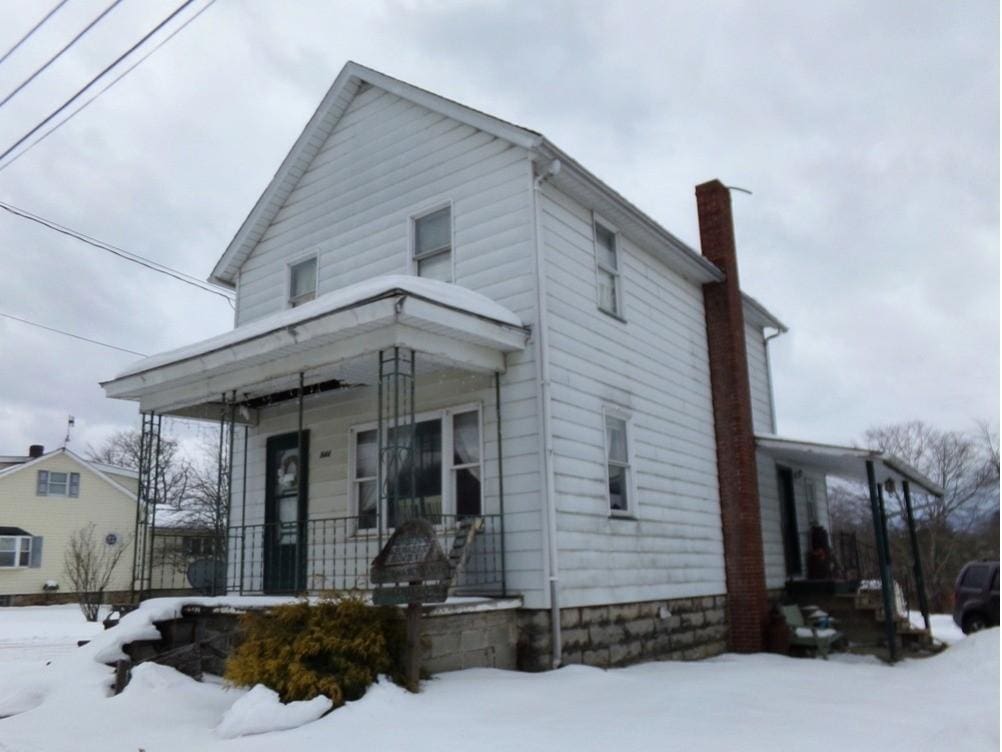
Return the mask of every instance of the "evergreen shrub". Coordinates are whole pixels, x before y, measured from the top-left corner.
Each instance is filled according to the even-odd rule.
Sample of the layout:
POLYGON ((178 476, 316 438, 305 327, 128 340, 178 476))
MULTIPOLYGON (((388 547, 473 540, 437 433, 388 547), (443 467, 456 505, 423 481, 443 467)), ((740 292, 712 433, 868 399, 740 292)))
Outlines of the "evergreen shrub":
POLYGON ((278 692, 283 702, 311 699, 322 694, 330 698, 336 707, 361 697, 380 674, 388 675, 393 681, 403 684, 405 675, 406 627, 400 610, 389 606, 371 606, 357 596, 326 597, 315 603, 304 600, 270 609, 266 612, 248 613, 241 618, 241 642, 227 661, 225 677, 236 686, 251 686, 260 683, 278 692))

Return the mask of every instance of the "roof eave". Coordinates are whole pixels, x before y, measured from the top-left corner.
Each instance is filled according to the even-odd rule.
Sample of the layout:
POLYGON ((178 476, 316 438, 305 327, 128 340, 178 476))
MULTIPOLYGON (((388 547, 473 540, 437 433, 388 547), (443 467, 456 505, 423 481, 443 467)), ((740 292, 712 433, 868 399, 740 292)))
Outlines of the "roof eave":
POLYGON ((682 274, 693 281, 703 284, 722 281, 724 277, 723 272, 699 253, 669 231, 564 151, 544 137, 533 151, 546 160, 558 159, 561 165, 561 173, 567 170, 624 213, 636 226, 649 235, 660 245, 666 247, 673 267, 682 274))
MULTIPOLYGON (((344 66, 279 166, 265 190, 258 199, 208 277, 208 282, 234 288, 236 272, 231 262, 259 238, 254 238, 255 226, 261 217, 270 214, 269 222, 279 208, 271 203, 283 203, 281 189, 293 171, 295 164, 305 149, 322 145, 310 143, 330 114, 336 101, 348 87, 356 87, 363 82, 383 89, 395 95, 412 101, 527 149, 534 149, 542 139, 539 134, 461 104, 353 62, 349 61, 344 66)), ((332 129, 340 117, 340 113, 331 125, 332 129)))

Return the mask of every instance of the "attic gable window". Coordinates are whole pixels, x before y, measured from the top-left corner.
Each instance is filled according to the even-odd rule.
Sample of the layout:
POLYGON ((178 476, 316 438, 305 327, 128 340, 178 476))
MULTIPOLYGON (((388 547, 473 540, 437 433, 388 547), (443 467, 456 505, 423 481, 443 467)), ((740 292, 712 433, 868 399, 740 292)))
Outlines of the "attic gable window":
POLYGON ((618 237, 615 230, 596 219, 594 223, 594 230, 597 270, 598 290, 598 305, 601 310, 618 317, 623 317, 619 258, 618 237))
POLYGON ((317 284, 317 257, 313 256, 290 265, 289 280, 289 307, 296 307, 316 298, 317 284))
POLYGON ((37 475, 36 496, 79 497, 80 474, 39 470, 37 475))
POLYGON ((413 257, 417 275, 423 277, 451 283, 453 279, 452 265, 452 236, 451 205, 413 219, 413 257))

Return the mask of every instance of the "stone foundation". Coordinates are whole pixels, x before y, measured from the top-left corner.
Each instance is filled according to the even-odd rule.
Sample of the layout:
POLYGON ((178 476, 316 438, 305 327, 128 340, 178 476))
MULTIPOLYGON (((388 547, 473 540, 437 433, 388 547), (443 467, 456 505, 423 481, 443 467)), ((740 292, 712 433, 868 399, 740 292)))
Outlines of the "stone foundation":
POLYGON ((517 664, 517 607, 521 603, 517 599, 484 604, 475 604, 469 607, 444 605, 428 609, 422 621, 422 668, 431 674, 476 667, 515 669, 517 664))
MULTIPOLYGON (((720 654, 727 650, 726 595, 561 609, 562 664, 582 664, 606 668, 653 660, 694 660, 720 654)), ((519 615, 518 669, 538 672, 552 667, 550 613, 546 610, 520 610, 519 615)))

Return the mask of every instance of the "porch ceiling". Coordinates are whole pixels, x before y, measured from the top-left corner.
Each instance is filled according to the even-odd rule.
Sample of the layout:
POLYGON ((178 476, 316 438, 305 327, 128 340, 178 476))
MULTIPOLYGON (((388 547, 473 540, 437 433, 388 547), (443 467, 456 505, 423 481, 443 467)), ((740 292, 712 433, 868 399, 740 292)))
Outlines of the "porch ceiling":
POLYGON ((811 467, 831 475, 863 483, 867 483, 866 462, 873 461, 878 484, 892 478, 897 482, 906 481, 935 496, 942 496, 943 489, 899 458, 879 451, 795 440, 768 435, 756 436, 756 443, 759 450, 779 463, 811 467))
MULTIPOLYGON (((418 376, 453 368, 486 374, 505 370, 505 354, 524 349, 529 333, 515 315, 485 297, 455 286, 416 278, 385 277, 326 295, 294 309, 281 311, 201 342, 139 361, 116 378, 102 383, 107 397, 138 401, 143 411, 194 415, 220 400, 221 396, 235 391, 239 402, 297 387, 301 372, 307 385, 336 379, 347 385, 372 384, 376 379, 378 351, 397 346, 415 350, 418 376)), ((218 410, 208 409, 207 415, 218 415, 218 410)))

